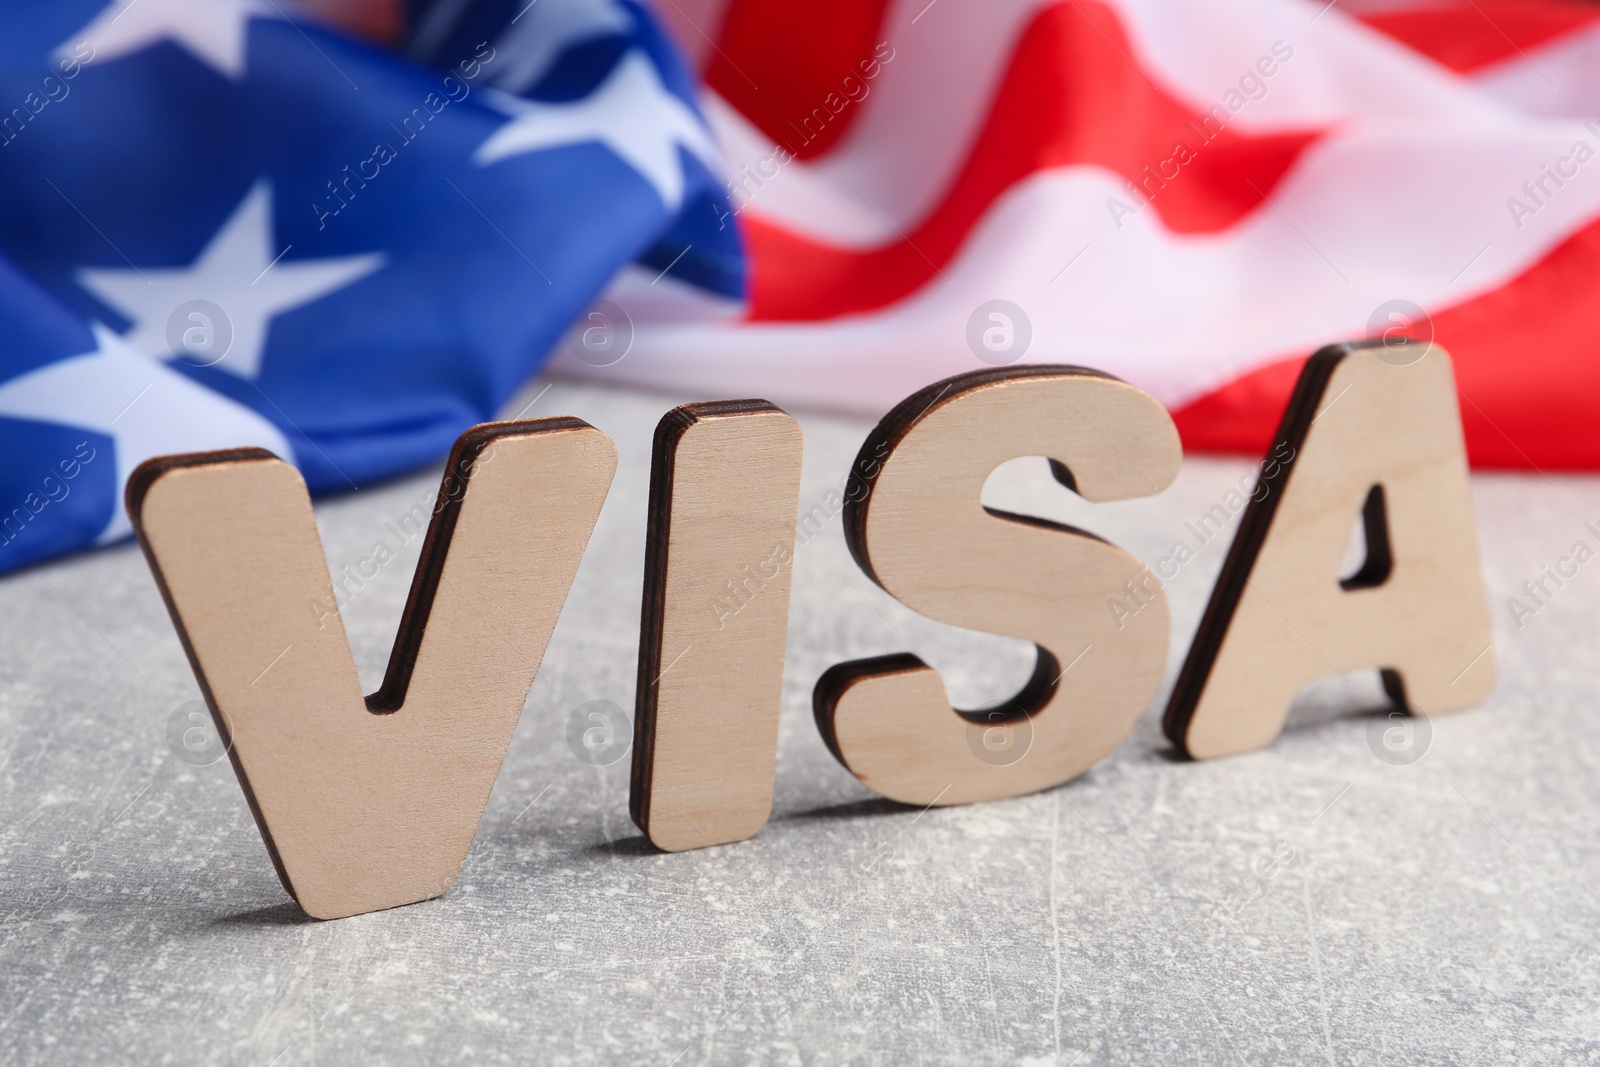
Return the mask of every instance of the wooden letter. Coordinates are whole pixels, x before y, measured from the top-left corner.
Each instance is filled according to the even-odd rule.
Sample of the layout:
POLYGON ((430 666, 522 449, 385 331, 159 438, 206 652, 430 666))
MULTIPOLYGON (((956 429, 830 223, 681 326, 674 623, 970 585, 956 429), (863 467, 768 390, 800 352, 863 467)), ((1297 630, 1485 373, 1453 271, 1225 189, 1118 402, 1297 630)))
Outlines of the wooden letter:
POLYGON ((745 840, 759 831, 770 815, 798 501, 802 435, 793 418, 763 400, 687 404, 666 414, 656 429, 650 494, 630 810, 635 822, 658 848, 677 851, 745 840))
POLYGON ((460 869, 615 469, 615 451, 608 437, 575 418, 479 425, 461 437, 451 454, 382 688, 363 699, 304 483, 296 469, 260 449, 155 458, 136 469, 126 489, 130 516, 284 887, 308 914, 325 920, 430 899, 450 888, 460 869))
POLYGON ((1191 756, 1200 759, 1258 750, 1278 736, 1297 690, 1314 678, 1365 668, 1380 667, 1388 695, 1417 715, 1469 707, 1487 697, 1495 682, 1490 626, 1482 581, 1453 373, 1449 357, 1439 345, 1379 343, 1325 347, 1308 360, 1292 396, 1260 483, 1248 505, 1165 715, 1167 737, 1191 756), (1337 571, 1358 517, 1369 545, 1366 565, 1342 583, 1337 571))
POLYGON ((885 590, 912 609, 953 625, 1033 640, 1038 645, 1035 677, 1007 705, 985 712, 953 712, 938 675, 909 653, 841 664, 824 673, 814 692, 818 727, 837 758, 864 783, 889 798, 916 805, 948 805, 1025 794, 1069 780, 1108 754, 1126 737, 1150 703, 1162 678, 1171 628, 1165 596, 1144 565, 1122 550, 1078 529, 985 508, 979 499, 986 477, 1002 462, 1027 454, 1049 457, 1058 480, 1092 502, 1157 494, 1175 478, 1182 458, 1177 432, 1162 405, 1136 388, 1098 372, 1068 366, 1036 366, 970 373, 930 386, 897 406, 866 440, 852 473, 844 514, 847 541, 858 564, 885 590))

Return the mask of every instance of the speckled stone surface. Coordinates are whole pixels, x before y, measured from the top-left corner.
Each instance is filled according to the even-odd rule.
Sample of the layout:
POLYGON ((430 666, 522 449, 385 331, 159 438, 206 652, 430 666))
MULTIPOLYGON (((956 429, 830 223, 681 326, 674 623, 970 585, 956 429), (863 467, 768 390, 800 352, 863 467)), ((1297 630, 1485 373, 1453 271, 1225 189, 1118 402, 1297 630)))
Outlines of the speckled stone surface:
MULTIPOLYGON (((168 742, 169 720, 199 693, 138 549, 126 544, 0 580, 0 1064, 615 1064, 1592 1063, 1600 1060, 1600 656, 1600 562, 1588 562, 1534 614, 1515 621, 1506 601, 1581 540, 1599 548, 1600 479, 1483 475, 1473 481, 1503 681, 1487 706, 1436 720, 1423 757, 1404 766, 1378 758, 1387 721, 1375 675, 1317 684, 1296 703, 1287 730, 1268 751, 1199 765, 1174 760, 1158 729, 1159 703, 1115 755, 1063 788, 1009 801, 921 812, 878 800, 830 758, 811 723, 810 686, 829 664, 910 647, 945 671, 956 699, 971 706, 1020 685, 1031 665, 1026 646, 917 619, 881 594, 850 564, 836 516, 798 550, 773 820, 752 842, 666 856, 647 846, 627 817, 628 759, 591 766, 567 742, 576 709, 594 700, 632 709, 650 437, 667 397, 557 382, 527 414, 583 416, 617 440, 622 466, 458 884, 440 900, 324 924, 305 919, 280 887, 227 761, 194 767, 168 742)), ((991 479, 986 500, 1088 527, 1153 563, 1251 469, 1245 461, 1194 459, 1159 499, 1089 507, 1050 482, 1041 460, 1010 463, 991 479)), ((362 559, 437 481, 433 472, 318 503, 318 520, 335 568, 362 559)), ((351 598, 345 617, 365 685, 377 686, 417 553, 413 542, 351 598)), ((826 511, 868 424, 801 414, 807 437, 802 508, 826 511)), ((1175 621, 1169 686, 1226 549, 1216 538, 1168 585, 1175 621)))

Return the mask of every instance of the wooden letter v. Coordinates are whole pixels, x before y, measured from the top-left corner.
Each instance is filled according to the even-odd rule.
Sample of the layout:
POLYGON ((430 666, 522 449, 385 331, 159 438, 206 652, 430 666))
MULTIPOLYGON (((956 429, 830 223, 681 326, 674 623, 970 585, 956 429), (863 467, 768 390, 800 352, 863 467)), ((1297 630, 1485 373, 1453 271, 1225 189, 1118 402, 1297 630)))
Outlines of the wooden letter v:
POLYGON ((615 448, 604 434, 574 417, 479 425, 460 437, 451 454, 429 524, 383 686, 363 699, 304 482, 295 469, 262 449, 157 457, 138 467, 128 482, 126 506, 283 885, 308 914, 326 920, 430 899, 446 891, 457 877, 615 471, 615 448))

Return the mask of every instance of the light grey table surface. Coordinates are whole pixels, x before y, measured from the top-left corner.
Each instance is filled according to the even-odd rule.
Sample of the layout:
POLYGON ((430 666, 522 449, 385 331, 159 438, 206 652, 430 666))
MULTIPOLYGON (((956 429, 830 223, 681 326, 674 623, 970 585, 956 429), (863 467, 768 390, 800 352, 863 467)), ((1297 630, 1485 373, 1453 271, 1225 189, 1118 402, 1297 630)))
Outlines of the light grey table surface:
MULTIPOLYGON (((675 856, 653 852, 627 818, 628 759, 598 768, 576 759, 566 737, 575 708, 598 699, 632 710, 650 438, 667 397, 557 381, 527 415, 578 414, 615 438, 622 465, 458 883, 440 900, 327 923, 306 920, 281 889, 228 762, 191 767, 168 744, 169 718, 199 693, 139 551, 127 543, 0 580, 0 1063, 293 1065, 319 1063, 628 1064, 1593 1063, 1600 1059, 1600 765, 1599 562, 1590 563, 1518 630, 1505 602, 1600 520, 1600 481, 1588 477, 1481 474, 1472 483, 1503 680, 1485 707, 1435 720, 1426 754, 1407 766, 1380 760, 1369 738, 1387 725, 1375 676, 1317 684, 1295 705, 1287 730, 1269 750, 1201 765, 1174 760, 1158 728, 1161 698, 1117 753, 1069 785, 1021 799, 922 812, 878 800, 830 757, 811 722, 810 690, 819 673, 841 659, 913 648, 945 672, 955 698, 969 706, 1006 694, 1027 676, 1032 651, 1018 642, 953 630, 900 609, 852 566, 836 519, 797 552, 773 820, 753 841, 675 856)), ((990 502, 1089 527, 1152 563, 1252 466, 1246 461, 1192 457, 1166 494, 1125 504, 1087 506, 1050 482, 1041 460, 1008 463, 986 490, 990 502)), ((334 567, 361 559, 438 479, 434 471, 318 503, 318 520, 334 567)), ((354 597, 344 614, 364 684, 378 684, 417 553, 414 543, 354 597)), ((806 436, 803 511, 840 483, 868 422, 800 414, 806 436)), ((1219 537, 1172 580, 1172 681, 1226 548, 1219 537)), ((508 410, 522 408, 546 383, 534 382, 508 410)))

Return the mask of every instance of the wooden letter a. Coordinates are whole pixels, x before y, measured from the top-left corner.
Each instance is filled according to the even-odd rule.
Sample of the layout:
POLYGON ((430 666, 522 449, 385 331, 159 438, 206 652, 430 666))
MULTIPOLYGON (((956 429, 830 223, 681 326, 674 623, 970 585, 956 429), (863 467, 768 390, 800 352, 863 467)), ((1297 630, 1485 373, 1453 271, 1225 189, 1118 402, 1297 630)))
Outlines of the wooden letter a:
POLYGON ((615 451, 608 437, 575 418, 480 425, 465 433, 452 450, 383 685, 364 699, 339 615, 305 484, 295 469, 259 448, 155 458, 136 469, 126 489, 130 516, 284 887, 314 918, 336 918, 430 899, 450 888, 459 873, 538 667, 615 471, 615 451))
POLYGON ((1379 667, 1389 696, 1415 714, 1433 714, 1474 705, 1490 694, 1496 678, 1452 367, 1446 351, 1432 344, 1334 345, 1315 353, 1304 368, 1167 708, 1164 726, 1170 741, 1199 760, 1264 748, 1279 734, 1297 690, 1314 678, 1379 667), (1365 565, 1341 582, 1339 564, 1358 517, 1364 525, 1369 553, 1365 565))

